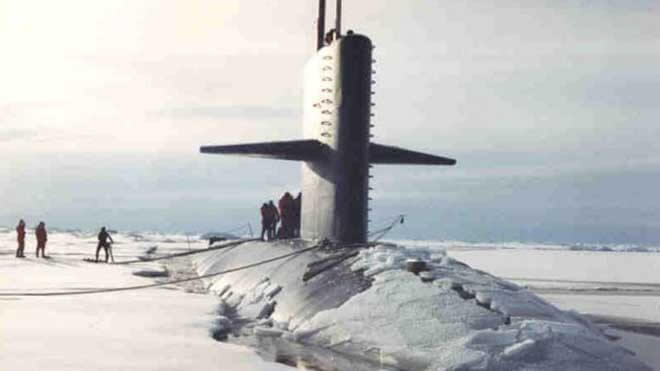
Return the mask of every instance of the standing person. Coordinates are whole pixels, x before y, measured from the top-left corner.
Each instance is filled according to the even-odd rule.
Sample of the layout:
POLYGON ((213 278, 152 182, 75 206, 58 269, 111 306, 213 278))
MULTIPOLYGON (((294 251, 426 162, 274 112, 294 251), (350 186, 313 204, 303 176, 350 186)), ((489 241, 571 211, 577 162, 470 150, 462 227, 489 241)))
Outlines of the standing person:
POLYGON ((293 230, 292 228, 293 216, 293 198, 289 192, 285 192, 285 193, 279 201, 279 208, 281 220, 281 226, 277 237, 286 238, 291 238, 293 230))
POLYGON ((47 231, 45 227, 45 224, 42 220, 38 225, 35 230, 35 234, 37 242, 36 255, 37 259, 39 256, 39 252, 41 249, 42 258, 46 258, 45 251, 47 240, 47 231))
MULTIPOLYGON (((109 255, 111 255, 111 245, 109 244, 114 243, 112 238, 107 231, 105 227, 102 227, 97 237, 98 239, 98 243, 96 251, 96 262, 98 262, 100 249, 103 248, 105 253, 105 262, 108 262, 109 255), (111 242, 108 242, 108 238, 109 240, 111 242)), ((114 257, 113 260, 114 263, 114 257)))
POLYGON ((16 228, 18 247, 16 253, 16 257, 19 258, 24 258, 25 236, 26 232, 25 231, 25 223, 21 218, 16 228))
POLYGON ((272 218, 271 213, 272 213, 267 203, 263 203, 260 209, 261 215, 261 219, 262 229, 260 238, 263 242, 265 233, 270 241, 271 240, 269 231, 272 223, 272 218))
POLYGON ((294 207, 293 208, 294 212, 293 235, 295 237, 300 237, 301 219, 301 192, 299 192, 293 203, 294 207))
POLYGON ((274 204, 272 200, 270 200, 268 206, 270 210, 272 217, 271 224, 269 227, 268 236, 269 240, 274 239, 276 236, 277 225, 280 220, 280 215, 277 208, 274 204))

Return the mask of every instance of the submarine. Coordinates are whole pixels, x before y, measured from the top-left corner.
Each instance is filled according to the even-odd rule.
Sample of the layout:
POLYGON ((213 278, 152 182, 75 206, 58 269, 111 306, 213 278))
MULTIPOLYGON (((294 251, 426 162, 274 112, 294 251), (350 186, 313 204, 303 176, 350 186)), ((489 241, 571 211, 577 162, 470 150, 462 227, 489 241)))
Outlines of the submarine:
POLYGON ((577 313, 558 309, 524 288, 468 266, 438 249, 405 246, 368 240, 368 216, 369 168, 373 165, 398 164, 455 166, 455 159, 372 142, 370 132, 372 81, 372 42, 366 35, 341 31, 341 0, 336 0, 335 28, 327 33, 325 27, 326 0, 319 0, 316 51, 304 67, 303 138, 298 140, 200 146, 201 154, 235 155, 302 162, 301 238, 269 241, 249 241, 194 256, 193 264, 199 276, 212 277, 204 280, 208 290, 218 297, 217 317, 212 334, 215 339, 252 346, 264 358, 304 369, 331 370, 650 370, 628 350, 609 341, 599 328, 577 313), (233 272, 233 267, 250 265, 256 261, 272 262, 233 272))

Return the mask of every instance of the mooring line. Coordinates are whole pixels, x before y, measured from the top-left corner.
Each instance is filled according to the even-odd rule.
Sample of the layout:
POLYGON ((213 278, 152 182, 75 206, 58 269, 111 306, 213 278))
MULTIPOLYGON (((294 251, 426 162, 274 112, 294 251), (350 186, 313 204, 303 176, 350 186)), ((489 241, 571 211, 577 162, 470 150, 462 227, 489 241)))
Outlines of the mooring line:
POLYGON ((111 264, 118 265, 124 265, 138 263, 150 262, 154 261, 174 258, 207 252, 221 249, 238 245, 245 243, 246 242, 257 241, 260 239, 240 239, 242 240, 233 241, 222 245, 210 247, 209 248, 190 251, 180 253, 170 254, 158 257, 150 258, 140 258, 132 260, 122 261, 113 263, 111 264))
POLYGON ((105 288, 89 290, 77 291, 43 292, 32 293, 28 292, 9 293, 5 292, 0 292, 0 297, 35 297, 58 296, 67 296, 106 293, 123 291, 127 291, 143 289, 164 286, 193 281, 200 280, 220 275, 248 269, 293 256, 305 253, 323 246, 323 244, 318 244, 313 246, 296 251, 242 266, 204 275, 171 281, 141 285, 111 288, 105 288))
POLYGON ((405 219, 405 215, 401 214, 395 218, 394 219, 391 223, 391 224, 384 228, 373 231, 368 233, 368 236, 378 235, 379 236, 370 242, 376 243, 374 242, 376 242, 382 238, 398 224, 403 224, 405 219))

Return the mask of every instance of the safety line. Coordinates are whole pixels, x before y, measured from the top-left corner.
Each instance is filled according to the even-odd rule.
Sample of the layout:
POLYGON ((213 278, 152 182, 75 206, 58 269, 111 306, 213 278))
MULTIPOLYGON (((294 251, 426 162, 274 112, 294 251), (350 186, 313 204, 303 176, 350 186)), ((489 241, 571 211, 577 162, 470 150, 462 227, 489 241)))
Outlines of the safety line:
POLYGON ((217 272, 204 275, 171 281, 149 284, 133 286, 110 288, 95 289, 91 290, 75 291, 45 292, 29 293, 31 292, 22 292, 14 293, 0 292, 0 297, 35 297, 58 296, 67 296, 104 293, 136 290, 164 286, 186 282, 194 281, 243 270, 304 253, 323 246, 321 243, 317 245, 257 262, 217 272))
POLYGON ((257 241, 260 239, 243 239, 241 240, 233 241, 225 244, 211 247, 204 249, 189 251, 161 256, 159 257, 138 259, 116 262, 112 264, 119 265, 124 265, 136 263, 141 263, 174 258, 185 256, 217 250, 225 248, 242 244, 246 242, 257 241))
POLYGON ((371 242, 376 242, 382 238, 398 224, 403 224, 403 223, 405 216, 406 215, 402 214, 400 215, 394 219, 390 225, 384 228, 368 233, 368 236, 379 234, 380 235, 371 242))
POLYGON ((241 230, 247 229, 248 225, 249 224, 244 224, 234 228, 220 233, 230 233, 238 231, 243 231, 241 230))

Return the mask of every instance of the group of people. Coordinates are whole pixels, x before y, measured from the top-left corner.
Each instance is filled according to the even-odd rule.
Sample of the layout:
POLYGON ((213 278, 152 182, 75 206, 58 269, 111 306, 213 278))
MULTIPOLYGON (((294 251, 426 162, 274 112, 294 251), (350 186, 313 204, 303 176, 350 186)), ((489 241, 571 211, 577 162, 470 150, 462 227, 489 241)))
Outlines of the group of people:
MULTIPOLYGON (((111 245, 114 241, 104 226, 102 227, 97 237, 98 239, 98 243, 95 256, 96 256, 96 263, 99 259, 99 253, 102 247, 105 252, 105 262, 108 262, 110 256, 114 262, 112 254, 111 245)), ((45 224, 42 220, 35 229, 35 235, 37 243, 36 248, 36 257, 39 258, 41 253, 41 258, 47 258, 45 251, 48 235, 45 224)), ((16 258, 25 258, 24 250, 25 248, 26 224, 24 220, 20 219, 16 228, 18 247, 16 253, 16 258)))
MULTIPOLYGON (((35 229, 35 235, 37 243, 36 248, 36 257, 38 258, 40 255, 41 250, 41 257, 46 259, 45 250, 47 239, 47 232, 45 224, 42 220, 35 229)), ((25 221, 21 219, 18 224, 16 228, 18 247, 16 253, 16 258, 25 258, 24 249, 25 249, 26 225, 25 221)))
MULTIPOLYGON (((285 192, 278 202, 277 208, 272 200, 267 203, 263 203, 261 207, 262 227, 261 240, 268 240, 294 238, 300 237, 301 215, 301 201, 302 195, 300 191, 295 199, 289 192, 285 192)), ((111 258, 114 263, 111 246, 114 241, 104 226, 102 227, 97 237, 98 241, 95 257, 95 261, 98 262, 100 250, 103 249, 105 253, 105 263, 111 258)), ((42 220, 35 229, 35 234, 37 243, 36 250, 36 256, 39 257, 41 250, 41 257, 46 259, 45 250, 47 239, 47 231, 44 223, 42 220)), ((21 219, 16 228, 18 247, 16 253, 16 258, 25 258, 24 254, 26 230, 26 223, 21 219)))
POLYGON ((265 240, 265 235, 268 240, 300 237, 301 213, 301 200, 302 196, 300 191, 295 199, 289 192, 285 192, 278 202, 277 208, 272 200, 267 203, 263 203, 261 207, 262 227, 261 240, 265 240), (280 228, 277 228, 279 222, 280 228))

